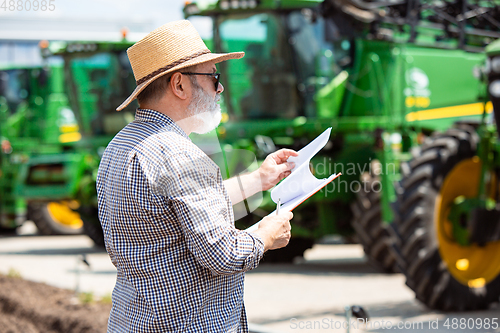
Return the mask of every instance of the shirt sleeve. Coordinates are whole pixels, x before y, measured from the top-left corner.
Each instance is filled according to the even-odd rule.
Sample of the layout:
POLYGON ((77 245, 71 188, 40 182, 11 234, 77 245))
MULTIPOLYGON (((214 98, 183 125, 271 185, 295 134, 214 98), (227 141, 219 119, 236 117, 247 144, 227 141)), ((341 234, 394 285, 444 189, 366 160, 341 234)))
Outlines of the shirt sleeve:
POLYGON ((187 247, 201 265, 208 269, 215 275, 229 275, 250 270, 258 266, 264 252, 264 243, 258 236, 235 228, 232 211, 232 206, 223 184, 218 167, 207 157, 195 157, 181 153, 168 158, 156 184, 162 189, 170 202, 184 233, 187 247))

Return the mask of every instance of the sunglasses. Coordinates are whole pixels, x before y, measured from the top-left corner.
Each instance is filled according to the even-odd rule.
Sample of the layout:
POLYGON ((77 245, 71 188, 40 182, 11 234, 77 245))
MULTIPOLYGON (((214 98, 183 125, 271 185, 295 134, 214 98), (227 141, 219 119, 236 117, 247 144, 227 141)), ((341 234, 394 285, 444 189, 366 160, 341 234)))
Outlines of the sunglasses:
POLYGON ((181 72, 181 74, 188 75, 202 75, 211 76, 214 83, 215 89, 215 91, 218 91, 219 81, 220 83, 220 78, 221 74, 219 73, 199 73, 185 72, 181 72))

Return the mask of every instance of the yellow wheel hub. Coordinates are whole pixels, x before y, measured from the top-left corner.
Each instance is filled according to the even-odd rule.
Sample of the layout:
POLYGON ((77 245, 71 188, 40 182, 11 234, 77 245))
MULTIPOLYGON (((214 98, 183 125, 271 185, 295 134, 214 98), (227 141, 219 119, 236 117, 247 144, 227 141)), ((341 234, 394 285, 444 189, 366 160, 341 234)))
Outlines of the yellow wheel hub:
MULTIPOLYGON (((490 242, 485 247, 480 247, 475 244, 467 246, 462 246, 453 240, 452 224, 448 219, 449 213, 456 197, 463 196, 467 198, 472 198, 477 195, 479 186, 481 168, 482 164, 479 158, 475 157, 463 161, 456 165, 445 178, 440 193, 436 199, 435 214, 435 222, 440 254, 442 258, 446 263, 449 271, 456 280, 465 285, 471 288, 480 288, 497 277, 500 272, 500 242, 490 242)), ((490 178, 489 183, 491 190, 489 195, 494 196, 497 181, 494 176, 490 178)))
POLYGON ((79 214, 72 209, 78 209, 78 203, 74 201, 62 201, 60 202, 51 202, 47 204, 47 209, 52 218, 55 222, 67 227, 74 229, 82 228, 83 224, 79 214))

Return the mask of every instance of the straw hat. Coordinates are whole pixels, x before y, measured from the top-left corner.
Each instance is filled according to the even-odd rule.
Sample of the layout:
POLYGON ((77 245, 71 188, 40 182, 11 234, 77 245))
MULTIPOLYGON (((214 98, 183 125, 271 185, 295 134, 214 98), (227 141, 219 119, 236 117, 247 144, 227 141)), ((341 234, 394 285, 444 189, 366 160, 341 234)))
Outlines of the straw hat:
POLYGON ((187 67, 211 61, 216 63, 231 59, 238 59, 244 57, 244 52, 240 52, 220 54, 211 53, 192 24, 186 20, 182 20, 169 23, 162 26, 153 31, 129 48, 127 52, 133 71, 137 86, 133 93, 115 110, 120 111, 133 101, 142 90, 159 77, 187 67))

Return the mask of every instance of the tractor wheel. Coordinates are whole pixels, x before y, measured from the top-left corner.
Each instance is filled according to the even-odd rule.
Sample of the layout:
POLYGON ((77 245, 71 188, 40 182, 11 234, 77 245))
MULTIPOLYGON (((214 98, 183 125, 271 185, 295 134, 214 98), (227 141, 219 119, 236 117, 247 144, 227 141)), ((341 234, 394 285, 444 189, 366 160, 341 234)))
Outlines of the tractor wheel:
POLYGON ((365 253, 370 263, 378 269, 387 273, 395 273, 394 262, 394 258, 389 248, 389 234, 382 220, 381 207, 381 184, 378 176, 371 175, 368 173, 364 173, 361 178, 361 183, 357 193, 357 197, 355 202, 351 206, 353 217, 351 224, 355 230, 359 242, 363 247, 365 253))
POLYGON ((102 228, 100 222, 98 218, 98 212, 97 208, 89 206, 84 206, 79 209, 79 212, 83 219, 83 225, 84 233, 91 238, 96 245, 100 247, 105 247, 104 237, 102 228))
POLYGON ((17 227, 7 227, 2 224, 7 222, 4 220, 10 220, 15 218, 6 214, 0 214, 0 235, 4 235, 8 236, 12 235, 16 235, 17 231, 17 227))
MULTIPOLYGON (((408 286, 415 291, 416 297, 430 308, 447 311, 457 311, 485 309, 492 303, 499 301, 500 291, 500 242, 491 242, 482 247, 476 244, 461 246, 453 235, 451 223, 448 219, 450 208, 457 198, 473 198, 477 194, 482 161, 476 156, 478 137, 474 129, 470 127, 452 128, 443 134, 437 134, 425 141, 412 160, 402 167, 403 177, 401 184, 402 190, 399 194, 395 221, 391 226, 394 241, 393 246, 397 261, 406 276, 408 286)), ((490 195, 498 189, 496 176, 490 178, 490 195)))
POLYGON ((1 227, 0 225, 0 235, 10 236, 11 235, 16 235, 17 229, 18 228, 9 228, 1 227))
POLYGON ((28 205, 28 219, 32 220, 37 227, 40 234, 45 235, 66 235, 81 234, 83 230, 83 223, 79 214, 75 211, 74 202, 66 201, 62 201, 58 202, 33 202, 28 205))

